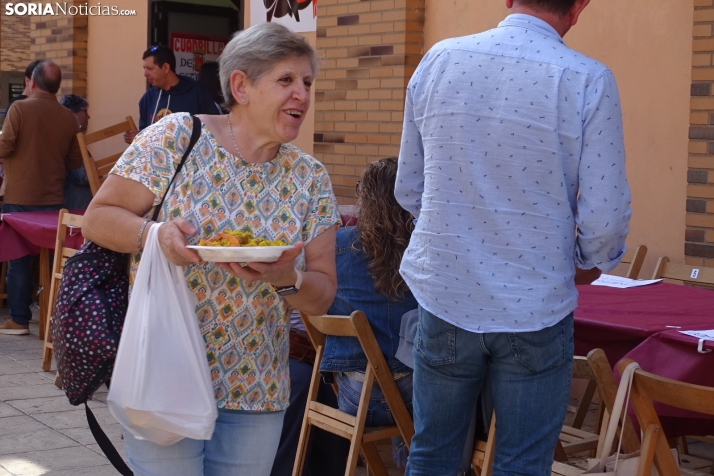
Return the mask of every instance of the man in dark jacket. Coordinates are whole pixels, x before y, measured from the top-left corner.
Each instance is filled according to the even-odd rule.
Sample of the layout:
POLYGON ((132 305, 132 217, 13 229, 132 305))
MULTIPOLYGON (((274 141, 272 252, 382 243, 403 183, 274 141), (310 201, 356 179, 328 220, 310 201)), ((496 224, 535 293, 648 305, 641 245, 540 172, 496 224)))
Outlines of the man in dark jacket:
MULTIPOLYGON (((203 86, 192 79, 177 75, 175 71, 176 61, 173 51, 167 47, 159 45, 150 48, 143 53, 143 63, 144 75, 151 86, 142 97, 139 103, 140 110, 139 131, 143 129, 171 113, 186 112, 193 114, 219 114, 210 92, 203 86)), ((125 142, 130 144, 138 132, 137 130, 127 130, 124 135, 125 142)))

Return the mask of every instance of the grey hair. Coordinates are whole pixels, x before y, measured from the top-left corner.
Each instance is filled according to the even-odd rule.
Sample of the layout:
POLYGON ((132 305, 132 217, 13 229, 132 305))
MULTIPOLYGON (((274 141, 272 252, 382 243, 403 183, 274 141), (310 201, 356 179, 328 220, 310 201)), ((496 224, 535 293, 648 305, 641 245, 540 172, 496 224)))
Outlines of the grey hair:
POLYGON ((226 46, 219 59, 219 71, 221 87, 225 102, 229 109, 237 103, 231 92, 230 78, 232 73, 237 70, 243 71, 249 81, 253 84, 278 63, 286 59, 293 57, 307 58, 311 64, 313 76, 317 75, 318 63, 315 51, 304 37, 279 24, 269 22, 253 26, 243 31, 237 32, 226 46))

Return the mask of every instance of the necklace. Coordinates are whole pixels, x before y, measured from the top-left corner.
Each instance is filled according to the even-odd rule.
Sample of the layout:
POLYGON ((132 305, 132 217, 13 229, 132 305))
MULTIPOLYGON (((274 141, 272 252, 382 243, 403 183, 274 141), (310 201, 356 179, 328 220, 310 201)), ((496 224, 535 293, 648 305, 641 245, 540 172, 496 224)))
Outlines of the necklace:
POLYGON ((247 162, 246 161, 242 153, 238 147, 235 139, 234 135, 230 118, 230 112, 227 116, 228 125, 231 139, 234 147, 238 154, 238 156, 243 162, 247 162))

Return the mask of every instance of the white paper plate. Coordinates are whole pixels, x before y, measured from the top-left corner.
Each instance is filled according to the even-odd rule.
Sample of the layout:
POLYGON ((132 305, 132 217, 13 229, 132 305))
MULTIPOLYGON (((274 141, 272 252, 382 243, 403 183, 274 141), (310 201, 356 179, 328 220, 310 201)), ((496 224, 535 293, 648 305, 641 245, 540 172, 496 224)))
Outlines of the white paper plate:
POLYGON ((292 249, 294 245, 284 246, 241 247, 223 247, 201 246, 193 246, 191 245, 186 248, 196 250, 202 260, 208 262, 273 262, 277 261, 285 250, 292 249))

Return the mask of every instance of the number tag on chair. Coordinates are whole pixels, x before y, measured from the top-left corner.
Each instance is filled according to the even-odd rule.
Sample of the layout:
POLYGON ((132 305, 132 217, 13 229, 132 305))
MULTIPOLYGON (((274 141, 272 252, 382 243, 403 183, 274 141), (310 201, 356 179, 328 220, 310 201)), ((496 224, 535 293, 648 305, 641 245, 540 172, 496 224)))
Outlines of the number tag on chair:
POLYGON ((691 272, 690 278, 695 279, 697 278, 699 273, 699 269, 697 268, 693 268, 691 272))

